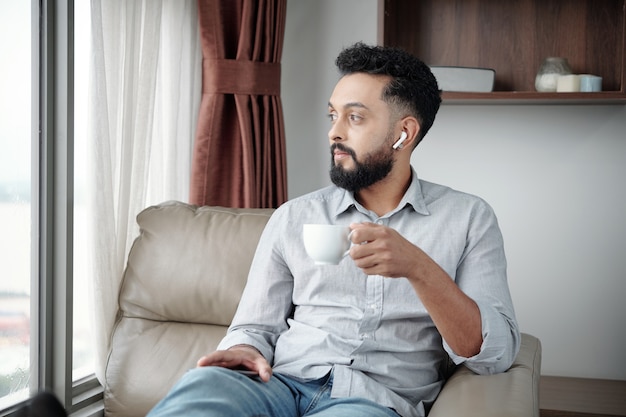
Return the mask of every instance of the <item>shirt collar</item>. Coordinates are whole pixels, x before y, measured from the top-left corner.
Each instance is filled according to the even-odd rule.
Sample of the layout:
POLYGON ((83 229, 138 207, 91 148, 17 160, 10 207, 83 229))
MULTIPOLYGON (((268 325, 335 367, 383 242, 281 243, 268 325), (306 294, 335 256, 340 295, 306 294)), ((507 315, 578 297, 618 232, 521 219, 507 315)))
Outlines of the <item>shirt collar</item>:
MULTIPOLYGON (((390 215, 401 210, 406 206, 410 206, 417 212, 424 215, 428 215, 430 214, 427 208, 424 197, 422 193, 421 184, 419 179, 415 170, 411 166, 412 176, 411 183, 405 194, 396 209, 395 209, 387 215, 390 215)), ((359 209, 364 210, 354 197, 354 193, 341 188, 337 187, 337 192, 341 194, 337 201, 338 201, 334 214, 335 218, 348 210, 352 207, 359 209)))

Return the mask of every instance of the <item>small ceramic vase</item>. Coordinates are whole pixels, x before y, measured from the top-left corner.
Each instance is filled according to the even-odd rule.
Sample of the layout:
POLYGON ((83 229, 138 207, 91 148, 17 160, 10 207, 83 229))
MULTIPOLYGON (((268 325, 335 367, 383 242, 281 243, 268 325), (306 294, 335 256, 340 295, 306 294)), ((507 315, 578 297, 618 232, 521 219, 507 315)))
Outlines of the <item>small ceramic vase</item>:
POLYGON ((566 58, 554 57, 549 57, 544 60, 539 69, 535 79, 535 87, 538 92, 555 92, 557 89, 557 80, 560 75, 572 74, 572 70, 566 58))

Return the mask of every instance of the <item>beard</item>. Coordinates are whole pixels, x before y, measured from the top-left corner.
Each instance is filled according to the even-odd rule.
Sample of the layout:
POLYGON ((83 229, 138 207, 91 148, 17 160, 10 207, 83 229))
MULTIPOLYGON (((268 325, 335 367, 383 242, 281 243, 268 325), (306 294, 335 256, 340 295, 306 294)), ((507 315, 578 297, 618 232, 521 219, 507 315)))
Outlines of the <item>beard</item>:
POLYGON ((394 164, 393 151, 392 147, 383 145, 382 151, 375 154, 369 154, 365 156, 363 162, 359 162, 354 151, 340 143, 336 143, 331 146, 331 162, 330 177, 332 182, 339 187, 352 192, 357 192, 372 185, 385 178, 392 169, 394 164), (349 153, 354 161, 355 167, 349 170, 334 162, 334 153, 335 149, 349 153))

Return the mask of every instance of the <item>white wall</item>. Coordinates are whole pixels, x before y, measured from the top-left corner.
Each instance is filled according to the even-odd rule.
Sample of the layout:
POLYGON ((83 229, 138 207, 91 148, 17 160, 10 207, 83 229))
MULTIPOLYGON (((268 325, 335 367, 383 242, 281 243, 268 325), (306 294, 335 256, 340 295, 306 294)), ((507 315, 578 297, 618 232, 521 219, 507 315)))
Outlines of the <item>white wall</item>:
POLYGON ((496 106, 459 106, 443 105, 432 130, 414 154, 413 161, 421 177, 479 195, 493 206, 499 218, 506 245, 510 286, 522 330, 538 336, 543 344, 543 374, 550 375, 626 379, 626 365, 622 357, 626 344, 626 308, 622 299, 626 294, 626 186, 626 106, 496 106))
MULTIPOLYGON (((626 181, 626 105, 443 105, 433 128, 412 158, 420 177, 481 196, 495 208, 503 231, 509 263, 509 281, 522 331, 538 335, 543 345, 542 373, 546 375, 601 378, 626 380, 626 365, 622 353, 626 346, 626 308, 621 299, 626 296, 626 181)), ((329 124, 325 118, 327 100, 337 78, 333 63, 341 47, 358 40, 376 42, 377 0, 289 0, 283 60, 283 102, 286 119, 289 195, 294 197, 328 184, 329 153, 326 134, 329 124)))
POLYGON ((357 41, 376 43, 377 7, 377 0, 288 0, 287 13, 281 75, 282 82, 281 86, 287 144, 288 191, 291 198, 330 184, 327 173, 330 167, 330 156, 327 134, 330 120, 326 117, 328 110, 328 99, 339 77, 333 62, 341 49, 357 41))

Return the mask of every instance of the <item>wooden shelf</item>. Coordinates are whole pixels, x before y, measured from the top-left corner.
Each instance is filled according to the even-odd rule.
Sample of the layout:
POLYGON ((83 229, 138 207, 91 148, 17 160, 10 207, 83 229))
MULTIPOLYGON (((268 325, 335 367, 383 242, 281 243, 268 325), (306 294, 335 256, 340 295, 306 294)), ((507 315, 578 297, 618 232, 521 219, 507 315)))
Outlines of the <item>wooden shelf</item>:
POLYGON ((490 0, 385 0, 384 33, 384 45, 403 47, 430 65, 493 68, 496 73, 494 93, 467 93, 445 92, 443 98, 445 103, 536 103, 553 104, 567 103, 626 104, 626 0, 518 0, 514 2, 501 2, 490 0), (547 56, 559 56, 567 58, 574 72, 595 74, 603 77, 603 91, 598 93, 540 93, 535 91, 534 82, 537 70, 547 56))
POLYGON ((626 94, 619 92, 610 92, 606 91, 594 93, 544 93, 533 91, 514 91, 510 92, 496 91, 495 92, 485 93, 443 92, 442 97, 444 102, 448 104, 626 104, 626 94))
POLYGON ((540 382, 540 400, 541 416, 551 417, 564 416, 626 416, 626 381, 614 380, 578 378, 547 376, 542 375, 540 382))

